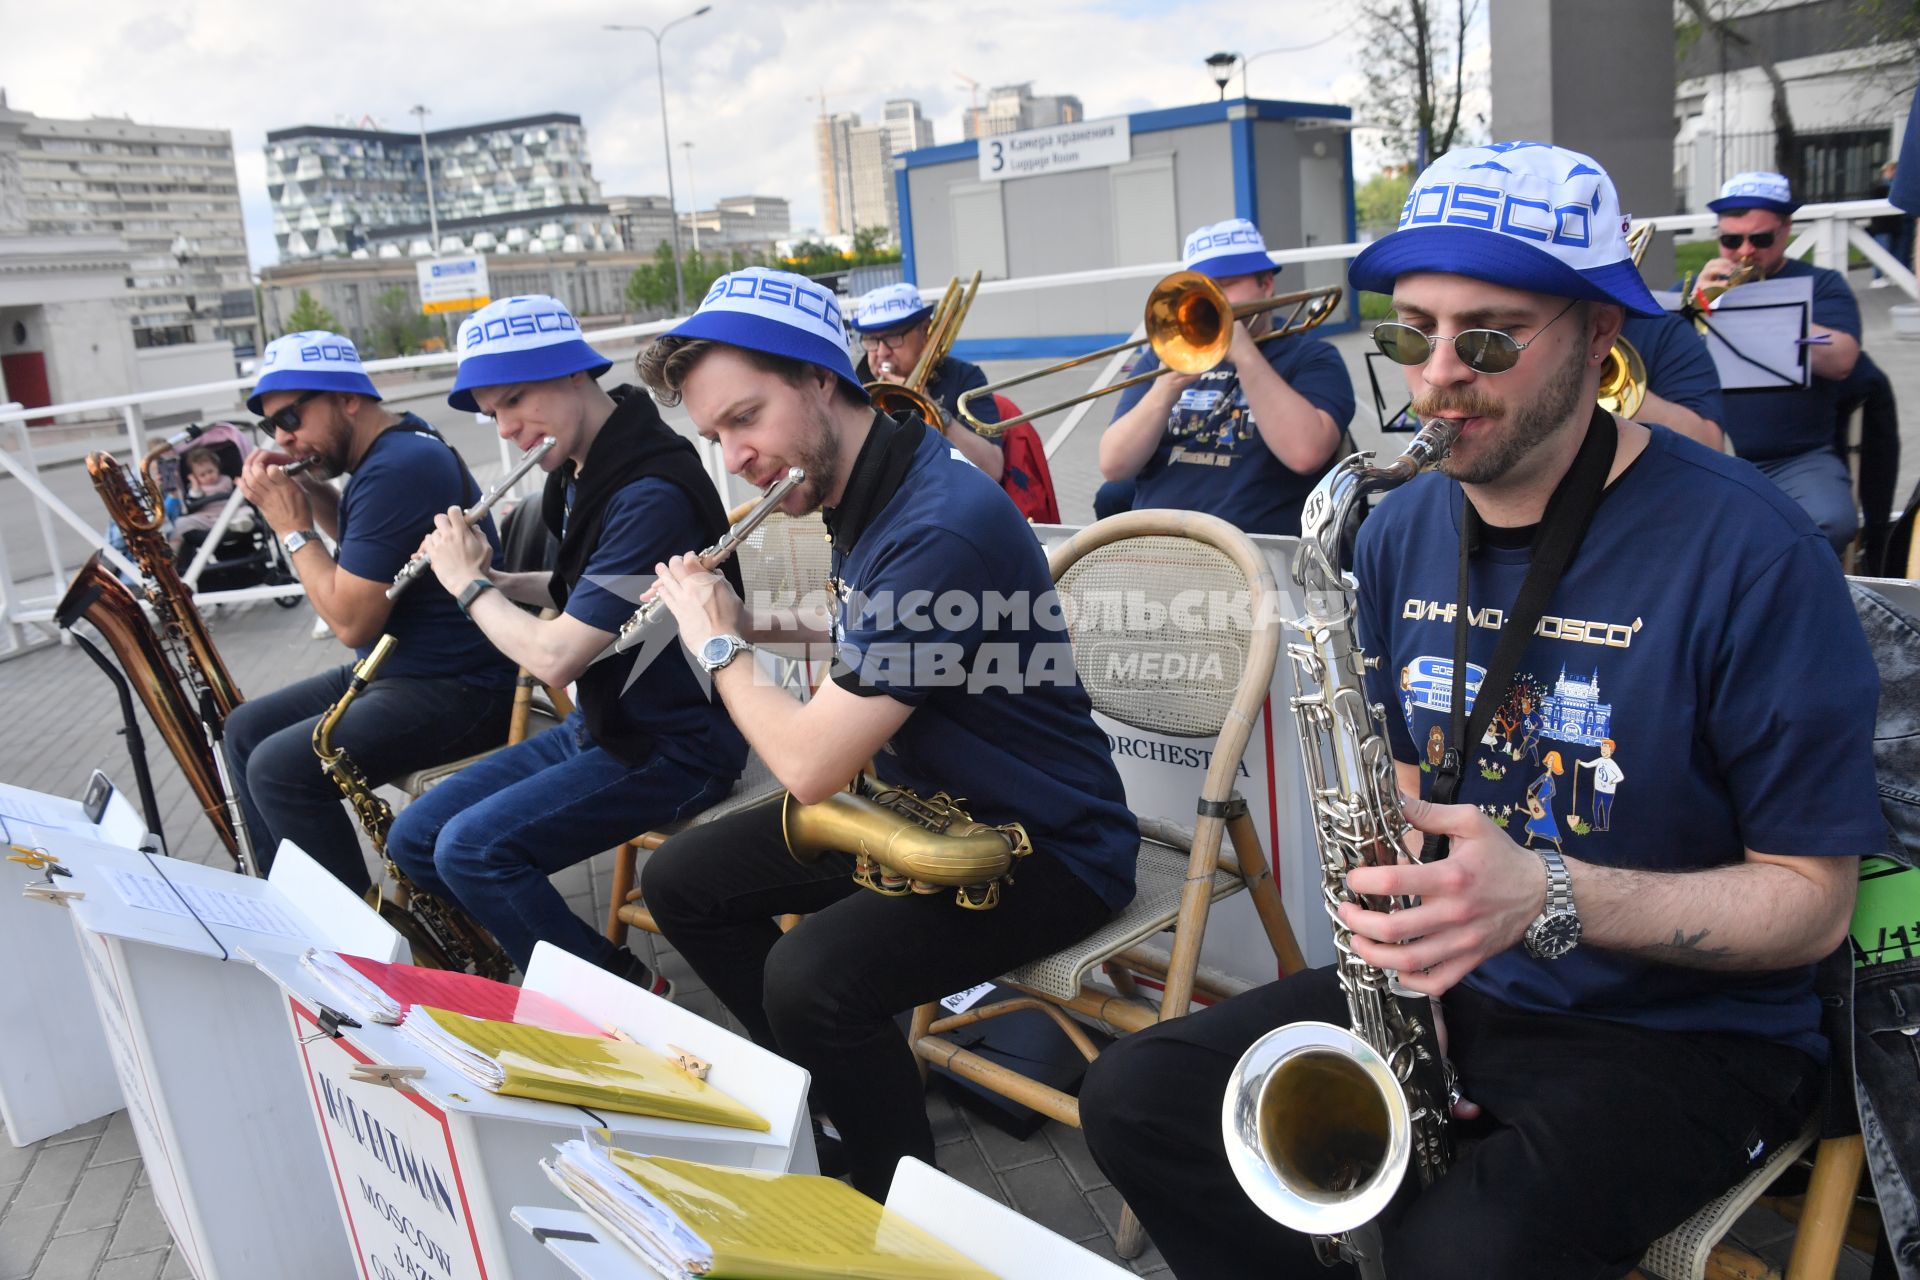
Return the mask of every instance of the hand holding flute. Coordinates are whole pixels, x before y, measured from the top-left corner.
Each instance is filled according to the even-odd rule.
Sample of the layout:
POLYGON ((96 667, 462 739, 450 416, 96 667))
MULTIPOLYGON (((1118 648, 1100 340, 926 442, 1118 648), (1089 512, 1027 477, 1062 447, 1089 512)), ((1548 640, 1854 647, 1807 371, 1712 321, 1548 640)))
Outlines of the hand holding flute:
MULTIPOLYGON (((761 499, 712 546, 692 557, 701 571, 711 571, 733 555, 739 545, 768 517, 776 510, 789 493, 806 479, 806 470, 792 466, 781 479, 769 487, 761 499)), ((641 644, 653 626, 663 625, 669 615, 660 596, 656 595, 644 601, 621 627, 613 647, 614 653, 624 653, 641 644)))
MULTIPOLYGON (((556 445, 556 439, 550 436, 524 454, 510 471, 486 493, 476 505, 459 514, 467 530, 477 524, 506 493, 556 445)), ((389 600, 397 599, 411 583, 433 565, 430 555, 423 549, 404 565, 385 594, 389 600)), ((438 534, 429 535, 429 541, 438 534)), ((481 572, 486 567, 482 561, 481 572)))

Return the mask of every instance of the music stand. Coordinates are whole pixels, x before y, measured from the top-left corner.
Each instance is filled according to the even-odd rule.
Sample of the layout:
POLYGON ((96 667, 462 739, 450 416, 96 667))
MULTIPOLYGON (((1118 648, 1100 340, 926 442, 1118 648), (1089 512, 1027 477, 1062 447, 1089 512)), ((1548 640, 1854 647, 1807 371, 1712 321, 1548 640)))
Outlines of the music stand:
MULTIPOLYGON (((1810 385, 1812 372, 1809 350, 1813 282, 1806 276, 1750 282, 1724 292, 1710 312, 1698 313, 1724 392, 1804 389, 1810 385)), ((1677 294, 1655 294, 1665 308, 1679 310, 1684 299, 1677 294)))
POLYGON ((1388 358, 1378 350, 1365 353, 1365 363, 1377 418, 1382 433, 1411 433, 1417 431, 1419 424, 1411 412, 1410 396, 1391 417, 1387 412, 1387 401, 1375 368, 1375 361, 1388 358))

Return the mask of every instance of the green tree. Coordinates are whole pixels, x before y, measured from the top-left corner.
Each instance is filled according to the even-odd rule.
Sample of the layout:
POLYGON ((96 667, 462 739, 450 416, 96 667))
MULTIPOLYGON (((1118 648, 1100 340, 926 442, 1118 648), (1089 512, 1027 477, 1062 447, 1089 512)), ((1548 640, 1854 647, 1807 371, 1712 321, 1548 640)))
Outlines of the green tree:
POLYGON ((294 307, 287 315, 285 331, 290 333, 317 329, 338 332, 338 322, 331 312, 317 302, 308 290, 302 288, 297 295, 294 307))
POLYGON ((392 357, 419 353, 439 327, 435 321, 415 309, 404 286, 394 285, 381 293, 376 300, 369 337, 368 346, 376 357, 392 357))
POLYGON ((1366 98, 1372 117, 1390 123, 1384 132, 1386 145, 1411 164, 1418 158, 1424 136, 1425 160, 1428 164, 1465 140, 1462 113, 1467 77, 1465 68, 1468 32, 1480 8, 1480 0, 1362 0, 1359 6, 1359 30, 1367 88, 1366 98))
POLYGON ((901 261, 901 250, 889 243, 889 233, 886 227, 875 226, 857 229, 854 235, 850 265, 868 265, 901 261))
POLYGON ((1794 188, 1802 186, 1795 127, 1790 108, 1786 83, 1778 68, 1762 47, 1751 39, 1734 24, 1740 10, 1745 7, 1745 0, 1722 0, 1719 13, 1715 13, 1708 0, 1680 0, 1689 17, 1678 26, 1677 43, 1682 52, 1704 34, 1712 35, 1722 49, 1737 48, 1759 68, 1768 81, 1771 89, 1771 111, 1775 148, 1775 170, 1786 176, 1794 188))
POLYGON ((1409 169, 1403 165, 1388 167, 1360 184, 1355 191, 1356 221, 1361 228, 1391 228, 1396 227, 1410 187, 1409 169))
POLYGON ((671 248, 665 240, 656 245, 653 262, 636 268, 630 277, 626 289, 626 303, 630 310, 639 313, 653 312, 665 314, 672 308, 674 300, 673 254, 671 248))

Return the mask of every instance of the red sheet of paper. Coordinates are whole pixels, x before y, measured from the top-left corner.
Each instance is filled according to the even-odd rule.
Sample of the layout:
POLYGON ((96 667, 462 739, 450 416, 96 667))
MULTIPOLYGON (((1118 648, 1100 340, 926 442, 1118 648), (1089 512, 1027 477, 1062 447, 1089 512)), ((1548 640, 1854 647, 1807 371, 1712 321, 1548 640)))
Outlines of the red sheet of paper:
POLYGON ((565 1033, 610 1037, 608 1032, 552 997, 482 977, 403 964, 391 964, 342 952, 338 958, 407 1009, 420 1004, 453 1011, 472 1017, 534 1026, 565 1033))

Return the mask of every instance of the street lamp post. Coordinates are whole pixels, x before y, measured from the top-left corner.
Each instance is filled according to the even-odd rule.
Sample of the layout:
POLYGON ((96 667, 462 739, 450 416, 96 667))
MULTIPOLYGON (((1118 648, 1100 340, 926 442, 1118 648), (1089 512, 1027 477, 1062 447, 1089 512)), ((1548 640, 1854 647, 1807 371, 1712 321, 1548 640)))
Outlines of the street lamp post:
POLYGON ((1234 67, 1239 58, 1237 53, 1221 51, 1208 56, 1205 61, 1217 85, 1219 92, 1219 100, 1224 101, 1226 87, 1232 76, 1234 67))
POLYGON ((700 253, 700 229, 697 194, 694 181, 692 156, 694 144, 692 141, 683 141, 680 145, 685 154, 688 179, 693 239, 693 251, 696 255, 700 253))
POLYGON ((429 209, 431 246, 430 257, 440 254, 440 238, 438 234, 437 209, 431 172, 431 160, 424 122, 429 110, 423 105, 416 105, 409 110, 417 119, 422 155, 423 172, 425 176, 427 198, 429 209))
POLYGON ((656 52, 656 66, 660 98, 663 141, 669 191, 670 231, 673 251, 676 310, 680 315, 686 312, 684 280, 680 254, 677 207, 673 184, 672 146, 668 129, 667 106, 664 82, 664 64, 661 48, 664 35, 675 26, 710 12, 711 4, 704 4, 696 9, 663 25, 658 31, 643 25, 604 24, 607 30, 643 32, 654 40, 656 52))

